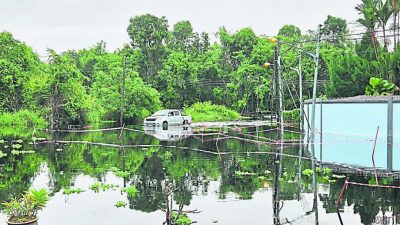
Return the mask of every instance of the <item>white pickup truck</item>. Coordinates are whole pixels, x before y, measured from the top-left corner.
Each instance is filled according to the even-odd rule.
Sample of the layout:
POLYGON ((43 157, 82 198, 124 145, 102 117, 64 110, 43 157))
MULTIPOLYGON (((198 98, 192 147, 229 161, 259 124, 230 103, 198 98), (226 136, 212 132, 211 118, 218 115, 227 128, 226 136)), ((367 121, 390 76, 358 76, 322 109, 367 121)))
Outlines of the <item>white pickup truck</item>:
POLYGON ((179 110, 169 109, 167 110, 162 110, 158 111, 145 119, 144 124, 146 126, 160 126, 167 127, 170 125, 189 125, 193 122, 191 117, 186 115, 181 111, 179 110))

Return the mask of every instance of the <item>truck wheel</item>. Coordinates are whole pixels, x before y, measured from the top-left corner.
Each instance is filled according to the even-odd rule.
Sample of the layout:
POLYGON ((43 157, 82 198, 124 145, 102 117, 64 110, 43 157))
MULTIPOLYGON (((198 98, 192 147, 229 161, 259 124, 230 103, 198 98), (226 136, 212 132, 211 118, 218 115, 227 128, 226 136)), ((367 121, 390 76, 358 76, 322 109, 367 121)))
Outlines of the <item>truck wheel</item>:
POLYGON ((162 123, 162 127, 165 129, 169 128, 168 127, 168 123, 169 122, 165 121, 162 123))

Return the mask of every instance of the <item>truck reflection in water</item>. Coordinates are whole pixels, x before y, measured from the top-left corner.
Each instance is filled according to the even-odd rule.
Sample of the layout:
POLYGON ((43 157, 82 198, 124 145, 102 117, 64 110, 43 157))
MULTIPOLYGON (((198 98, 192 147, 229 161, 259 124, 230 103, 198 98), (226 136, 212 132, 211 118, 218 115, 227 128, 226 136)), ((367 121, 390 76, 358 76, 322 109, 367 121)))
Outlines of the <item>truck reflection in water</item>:
POLYGON ((187 138, 192 135, 193 132, 191 127, 189 126, 170 126, 166 127, 158 126, 145 126, 144 128, 145 134, 150 135, 156 138, 161 141, 168 141, 173 142, 182 140, 187 138))

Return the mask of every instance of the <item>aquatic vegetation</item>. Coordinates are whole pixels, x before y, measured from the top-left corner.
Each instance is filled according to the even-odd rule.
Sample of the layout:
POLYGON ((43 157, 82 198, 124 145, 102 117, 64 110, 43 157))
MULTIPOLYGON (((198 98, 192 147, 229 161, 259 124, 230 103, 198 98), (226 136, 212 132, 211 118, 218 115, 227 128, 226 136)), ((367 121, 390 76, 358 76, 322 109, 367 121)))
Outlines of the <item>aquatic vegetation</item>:
POLYGON ((127 203, 123 201, 117 201, 115 204, 116 207, 119 208, 123 207, 124 209, 127 205, 127 203))
POLYGON ((5 140, 0 139, 0 144, 4 144, 5 142, 5 140))
POLYGON ((69 188, 70 189, 65 189, 63 190, 63 194, 69 195, 74 194, 79 194, 83 192, 85 192, 85 190, 78 188, 77 189, 69 188))
POLYGON ((14 148, 11 152, 11 154, 15 155, 26 154, 32 154, 36 152, 32 150, 14 150, 14 148))
POLYGON ((115 172, 115 174, 116 176, 121 178, 125 178, 129 177, 130 173, 131 172, 125 171, 119 171, 115 172))
POLYGON ((18 149, 22 148, 22 145, 20 144, 12 144, 12 148, 14 149, 18 149))
POLYGON ((258 174, 250 172, 242 171, 235 171, 235 175, 240 176, 245 176, 243 175, 248 176, 253 176, 258 174))
POLYGON ((45 141, 46 139, 46 138, 32 137, 32 141, 34 142, 39 141, 45 141))
POLYGON ((134 197, 137 195, 138 191, 135 186, 129 186, 129 187, 122 189, 122 191, 127 193, 128 196, 133 198, 134 197))
POLYGON ((98 193, 100 190, 105 191, 109 189, 115 190, 118 186, 119 185, 110 184, 106 184, 98 182, 97 182, 93 184, 89 187, 89 188, 95 192, 98 193))
POLYGON ((332 178, 341 179, 345 178, 347 176, 343 175, 332 174, 332 178))
POLYGON ((0 150, 0 158, 2 158, 6 156, 8 155, 5 153, 4 153, 0 150))
POLYGON ((131 173, 127 171, 120 170, 119 168, 115 167, 111 167, 110 169, 116 176, 121 178, 125 178, 129 177, 131 173))
POLYGON ((188 225, 192 224, 192 220, 187 216, 188 215, 184 213, 180 213, 173 211, 172 214, 172 218, 174 222, 175 220, 175 224, 180 225, 188 225))

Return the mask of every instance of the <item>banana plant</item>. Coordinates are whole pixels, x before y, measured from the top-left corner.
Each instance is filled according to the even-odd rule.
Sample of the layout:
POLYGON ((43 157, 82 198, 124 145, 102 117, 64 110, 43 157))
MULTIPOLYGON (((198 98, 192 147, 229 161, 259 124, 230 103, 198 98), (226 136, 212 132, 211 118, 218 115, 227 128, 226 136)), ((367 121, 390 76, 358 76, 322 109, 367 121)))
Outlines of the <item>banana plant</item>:
POLYGON ((366 95, 378 96, 385 95, 389 95, 393 94, 396 89, 396 86, 388 81, 381 78, 371 77, 369 83, 366 88, 365 91, 366 95))

